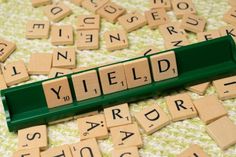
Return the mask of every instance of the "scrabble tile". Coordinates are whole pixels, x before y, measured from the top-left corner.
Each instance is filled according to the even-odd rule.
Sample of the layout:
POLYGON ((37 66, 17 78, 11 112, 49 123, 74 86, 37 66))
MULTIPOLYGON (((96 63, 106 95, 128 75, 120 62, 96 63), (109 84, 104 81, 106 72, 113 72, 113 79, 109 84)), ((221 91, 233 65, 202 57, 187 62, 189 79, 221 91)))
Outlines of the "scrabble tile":
POLYGON ((76 96, 76 100, 79 101, 87 99, 96 97, 101 95, 101 91, 99 82, 98 75, 96 71, 97 70, 93 70, 89 71, 72 75, 73 86, 75 91, 76 96))
POLYGON ((119 17, 126 13, 126 9, 120 6, 115 3, 111 2, 109 2, 107 3, 99 9, 97 10, 97 14, 98 14, 102 17, 106 19, 108 22, 115 23, 119 17))
POLYGON ((106 3, 110 1, 108 0, 98 0, 94 1, 88 0, 83 0, 82 3, 82 7, 94 13, 100 8, 106 4, 106 3))
POLYGON ((142 52, 138 54, 140 54, 140 56, 144 56, 156 53, 160 51, 159 49, 154 46, 146 46, 142 52))
POLYGON ((176 18, 181 18, 183 15, 188 14, 195 14, 196 12, 196 10, 194 5, 192 1, 193 0, 172 0, 172 4, 173 10, 175 14, 178 17, 176 18))
POLYGON ((54 48, 53 51, 53 58, 52 65, 53 67, 64 68, 75 68, 76 66, 76 55, 75 48, 73 47, 69 47, 71 48, 54 48))
POLYGON ((126 32, 125 32, 122 30, 116 30, 114 31, 108 31, 104 33, 104 37, 107 50, 111 51, 121 49, 127 48, 128 46, 128 40, 126 32))
POLYGON ((207 125, 206 129, 208 133, 218 145, 220 148, 224 150, 235 144, 236 144, 236 133, 235 135, 236 129, 236 125, 227 117, 225 116, 223 117, 208 125, 207 125))
POLYGON ((199 116, 204 123, 208 124, 223 116, 227 115, 227 112, 223 105, 218 99, 216 96, 212 95, 208 96, 206 96, 202 98, 198 99, 194 101, 194 105, 199 115, 199 116), (213 111, 215 112, 212 112, 213 111))
POLYGON ((54 25, 52 26, 51 35, 51 43, 54 45, 72 45, 74 42, 73 31, 73 27, 70 25, 54 25))
POLYGON ((234 7, 236 7, 236 1, 234 0, 228 0, 229 4, 234 7))
POLYGON ((81 6, 82 6, 82 1, 84 0, 72 0, 70 1, 76 5, 81 6))
POLYGON ((142 59, 138 59, 131 61, 123 63, 124 65, 126 79, 128 88, 132 88, 149 84, 152 82, 151 77, 149 65, 148 59, 146 58, 140 58, 142 59))
POLYGON ((89 50, 98 49, 99 47, 99 31, 97 30, 81 30, 77 32, 78 38, 77 43, 76 41, 77 47, 80 50, 89 50))
POLYGON ((13 62, 9 63, 2 67, 2 70, 5 81, 7 85, 7 86, 11 86, 25 81, 29 80, 29 76, 27 70, 23 61, 21 60, 20 60, 13 62))
POLYGON ((0 62, 4 62, 15 50, 16 48, 16 44, 12 42, 4 40, 5 39, 0 39, 0 62))
POLYGON ((168 51, 170 52, 165 52, 160 54, 154 55, 150 57, 151 61, 152 69, 152 73, 155 81, 159 81, 176 77, 178 76, 178 73, 176 59, 174 51, 168 51))
POLYGON ((223 20, 228 23, 233 25, 236 26, 236 8, 234 7, 232 8, 223 16, 223 20))
POLYGON ((168 10, 170 10, 172 5, 171 4, 171 0, 150 0, 150 4, 151 8, 155 8, 162 9, 162 8, 168 10))
POLYGON ((188 87, 187 86, 187 90, 191 91, 200 95, 204 95, 205 94, 205 90, 206 91, 210 84, 210 82, 207 82, 203 83, 195 85, 188 87))
POLYGON ((208 157, 208 155, 203 151, 201 147, 195 144, 192 144, 188 149, 184 150, 181 154, 177 155, 177 157, 208 157))
POLYGON ((190 14, 185 14, 183 17, 180 27, 181 28, 186 30, 192 32, 196 33, 203 32, 206 25, 206 19, 202 17, 196 15, 190 14))
POLYGON ((230 35, 235 41, 236 39, 236 28, 233 26, 224 26, 219 29, 221 37, 222 36, 230 35))
POLYGON ((99 115, 89 116, 91 117, 80 118, 77 120, 80 134, 80 139, 82 140, 91 138, 102 139, 107 138, 108 136, 108 132, 104 115, 102 114, 97 114, 99 115))
POLYGON ((174 36, 170 37, 164 41, 164 45, 166 49, 170 49, 177 48, 191 44, 190 43, 190 42, 185 36, 179 35, 174 36))
POLYGON ((52 2, 52 0, 31 0, 33 8, 34 7, 38 7, 51 4, 52 2))
POLYGON ((26 27, 26 38, 29 39, 39 39, 43 38, 47 39, 49 35, 50 25, 49 21, 48 21, 30 20, 32 21, 28 21, 26 27))
POLYGON ((68 104, 72 103, 72 98, 70 89, 69 84, 67 78, 68 77, 63 77, 61 78, 60 78, 43 82, 42 84, 48 108, 52 108, 68 104))
POLYGON ((116 127, 114 127, 110 129, 112 141, 113 142, 113 146, 116 150, 116 148, 128 147, 133 146, 142 147, 143 143, 142 138, 139 131, 138 125, 135 122, 134 124, 130 124, 116 127))
POLYGON ((221 79, 220 79, 213 81, 213 84, 216 89, 216 91, 218 95, 218 97, 222 100, 234 98, 236 98, 236 76, 232 76, 230 77, 225 78, 221 79))
POLYGON ((185 94, 179 94, 172 96, 167 96, 166 98, 166 102, 170 113, 173 121, 177 121, 186 119, 191 118, 193 118, 197 116, 197 112, 195 108, 189 95, 184 93, 185 94))
POLYGON ((113 65, 107 66, 99 68, 99 75, 100 77, 103 94, 107 94, 120 91, 127 89, 127 85, 126 81, 124 68, 123 64, 115 64, 113 65))
POLYGON ((40 148, 42 150, 46 149, 48 147, 47 130, 46 125, 38 125, 40 126, 36 126, 24 129, 18 130, 18 147, 20 150, 25 149, 36 148, 40 148))
POLYGON ((4 77, 1 73, 0 75, 0 90, 8 88, 7 87, 6 82, 5 83, 4 77))
POLYGON ((214 30, 210 31, 197 33, 197 38, 199 42, 204 41, 206 41, 220 37, 220 32, 217 30, 214 30))
POLYGON ((147 23, 145 16, 140 13, 136 11, 133 12, 129 13, 128 13, 118 18, 118 21, 121 26, 122 24, 122 26, 127 32, 131 32, 140 28, 146 25, 147 23))
POLYGON ((177 37, 181 36, 186 37, 186 34, 184 30, 180 28, 179 24, 180 25, 178 22, 170 22, 172 23, 168 23, 160 26, 159 29, 160 32, 164 39, 167 40, 170 38, 176 37, 177 35, 177 37))
POLYGON ((134 157, 140 157, 139 155, 138 148, 136 147, 128 147, 126 148, 116 149, 112 150, 112 157, 123 157, 127 156, 134 157))
POLYGON ((106 118, 107 127, 109 128, 123 125, 128 124, 130 124, 132 121, 131 116, 129 111, 129 107, 127 103, 124 103, 124 104, 112 106, 113 107, 108 107, 104 109, 105 118, 106 118))
POLYGON ((78 19, 77 28, 77 30, 95 30, 93 29, 99 30, 100 28, 100 16, 98 15, 79 15, 77 19, 78 19))
POLYGON ((73 157, 102 157, 98 144, 96 140, 96 139, 93 138, 91 139, 84 140, 74 144, 71 144, 70 146, 73 157))
POLYGON ((150 10, 145 12, 145 14, 149 28, 152 29, 156 29, 161 25, 166 24, 170 22, 170 20, 165 10, 164 9, 160 9, 154 8, 150 10))
POLYGON ((44 8, 44 12, 45 14, 49 19, 50 20, 54 22, 58 22, 65 18, 66 17, 72 14, 72 13, 71 9, 62 2, 58 2, 60 3, 55 3, 51 5, 49 5, 44 8))
POLYGON ((41 157, 72 157, 72 156, 69 145, 61 145, 63 146, 59 146, 51 148, 43 152, 41 152, 41 157))
POLYGON ((68 74, 73 73, 73 71, 69 69, 57 68, 51 68, 50 72, 49 70, 48 78, 53 78, 61 76, 68 74))
POLYGON ((40 152, 39 148, 34 148, 30 149, 20 150, 13 153, 13 157, 26 157, 24 156, 29 157, 40 157, 40 152))

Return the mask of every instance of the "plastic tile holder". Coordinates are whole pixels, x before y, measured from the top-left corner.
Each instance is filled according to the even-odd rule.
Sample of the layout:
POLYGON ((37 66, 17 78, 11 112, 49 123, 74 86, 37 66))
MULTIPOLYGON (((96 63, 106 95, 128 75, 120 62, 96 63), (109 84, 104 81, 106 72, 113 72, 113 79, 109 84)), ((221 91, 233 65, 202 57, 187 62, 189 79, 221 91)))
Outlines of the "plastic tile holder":
MULTIPOLYGON (((156 82, 152 80, 151 84, 129 89, 122 91, 100 96, 82 101, 76 101, 76 99, 71 76, 76 73, 64 75, 68 78, 73 98, 73 103, 59 107, 48 109, 42 86, 42 82, 47 81, 52 79, 40 81, 6 89, 1 91, 1 95, 6 117, 7 124, 10 131, 16 131, 20 129, 36 125, 45 124, 53 121, 83 113, 101 109, 108 106, 135 101, 154 96, 165 90, 173 89, 204 82, 230 75, 236 74, 236 50, 234 41, 230 36, 226 36, 215 39, 178 48, 172 50, 175 52, 178 70, 178 77, 156 82)), ((150 55, 144 56, 119 62, 122 63, 141 58, 149 58, 155 53, 150 55)), ((82 73, 86 71, 93 70, 89 69, 78 73, 82 73)), ((99 67, 92 69, 98 71, 99 67)), ((157 53, 165 53, 165 51, 157 53)))

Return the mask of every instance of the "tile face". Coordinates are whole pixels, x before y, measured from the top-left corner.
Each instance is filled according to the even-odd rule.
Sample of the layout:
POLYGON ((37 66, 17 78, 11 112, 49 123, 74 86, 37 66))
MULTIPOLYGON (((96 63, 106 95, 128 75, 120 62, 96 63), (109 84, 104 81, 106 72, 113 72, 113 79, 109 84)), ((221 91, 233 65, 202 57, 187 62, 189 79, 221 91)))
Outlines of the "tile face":
POLYGON ((13 157, 26 157, 24 156, 29 157, 40 157, 40 152, 39 148, 34 148, 30 149, 20 150, 13 153, 13 157))
POLYGON ((93 1, 89 0, 83 0, 82 3, 82 7, 94 13, 100 8, 106 4, 109 0, 97 0, 93 1))
POLYGON ((166 49, 170 49, 177 48, 191 44, 190 43, 189 41, 185 36, 181 35, 176 35, 171 37, 170 36, 167 40, 166 38, 164 42, 165 45, 164 45, 166 49))
POLYGON ((99 147, 97 143, 96 139, 93 138, 91 139, 84 140, 74 144, 71 144, 70 146, 73 157, 84 157, 88 156, 89 157, 89 156, 94 157, 102 157, 99 147))
POLYGON ((236 76, 232 76, 230 77, 221 79, 213 81, 213 84, 216 89, 216 91, 218 95, 218 97, 222 100, 234 98, 236 97, 236 76))
POLYGON ((173 0, 172 2, 172 6, 175 13, 178 18, 181 18, 183 15, 188 14, 195 14, 196 12, 196 10, 192 1, 193 0, 173 0))
POLYGON ((108 136, 108 132, 106 123, 105 118, 103 114, 100 114, 92 116, 81 118, 80 118, 77 120, 80 133, 80 139, 82 140, 91 138, 102 139, 109 137, 108 136))
POLYGON ((194 105, 198 112, 199 116, 204 123, 208 124, 223 116, 227 115, 227 112, 223 105, 218 99, 216 96, 212 95, 210 96, 206 96, 202 98, 198 99, 194 101, 194 105), (215 112, 212 112, 213 111, 215 112))
POLYGON ((42 83, 43 88, 47 103, 48 107, 48 108, 52 108, 68 104, 72 103, 72 98, 70 89, 67 77, 63 77, 56 79, 47 81, 42 83))
POLYGON ((236 130, 236 126, 229 118, 225 116, 208 125, 207 125, 206 129, 208 133, 218 145, 220 148, 224 150, 235 144, 236 144, 236 133, 235 135, 236 130))
POLYGON ((204 152, 200 146, 194 144, 192 145, 187 149, 180 154, 176 156, 178 157, 208 157, 208 155, 204 152))
POLYGON ((59 3, 55 3, 51 5, 49 5, 44 8, 44 12, 45 14, 49 19, 50 20, 54 22, 58 22, 65 18, 67 16, 71 15, 72 13, 71 9, 64 4, 65 3, 60 2, 59 3))
POLYGON ((4 40, 5 39, 0 39, 0 62, 4 62, 15 50, 16 48, 16 44, 12 42, 4 40))
POLYGON ((154 46, 146 46, 143 52, 139 53, 141 55, 139 56, 144 56, 156 53, 160 51, 159 49, 154 46))
POLYGON ((73 86, 75 90, 76 96, 76 100, 79 101, 87 99, 96 97, 101 95, 101 91, 98 78, 98 74, 97 74, 96 70, 92 70, 90 71, 81 73, 73 75, 72 76, 73 86))
POLYGON ((151 8, 155 8, 162 9, 162 8, 166 10, 170 10, 171 8, 171 0, 150 0, 150 4, 151 8))
POLYGON ((48 21, 30 20, 32 21, 28 21, 26 25, 26 38, 29 39, 39 39, 43 38, 47 39, 49 35, 50 25, 49 21, 48 21))
POLYGON ((224 15, 223 19, 224 21, 235 26, 236 26, 236 8, 232 8, 224 15))
POLYGON ((149 63, 147 58, 144 58, 135 60, 127 62, 126 62, 123 64, 124 66, 126 78, 127 83, 128 87, 128 88, 132 88, 148 84, 152 83, 151 82, 151 76, 150 72, 149 63))
POLYGON ((186 88, 187 90, 191 91, 200 95, 204 95, 206 91, 210 84, 210 82, 205 82, 207 83, 203 83, 191 86, 186 88))
POLYGON ((52 65, 53 67, 66 68, 75 68, 76 66, 76 55, 75 48, 71 47, 72 48, 54 48, 53 51, 53 58, 52 65))
POLYGON ((152 70, 153 76, 155 81, 159 81, 176 77, 178 76, 177 64, 176 62, 175 53, 174 51, 171 51, 163 53, 155 55, 154 55, 150 57, 151 61, 152 70))
POLYGON ((31 0, 33 8, 34 7, 38 7, 51 4, 52 2, 52 0, 31 0))
POLYGON ((131 116, 129 111, 129 107, 127 103, 119 105, 118 105, 111 107, 105 108, 104 111, 105 116, 107 124, 108 129, 109 128, 123 125, 128 124, 130 124, 132 121, 131 116))
POLYGON ((197 116, 197 112, 195 108, 189 95, 184 93, 185 94, 178 94, 174 96, 167 96, 166 98, 166 102, 173 121, 178 121, 190 118, 193 118, 197 116))
POLYGON ((132 13, 128 13, 118 18, 118 21, 127 32, 131 32, 140 28, 146 25, 147 22, 145 16, 138 12, 130 12, 132 13))
POLYGON ((180 28, 179 24, 180 25, 178 22, 170 22, 172 23, 168 23, 160 26, 159 29, 160 32, 165 40, 168 40, 170 37, 173 38, 177 36, 177 37, 182 36, 182 37, 186 37, 186 34, 184 30, 180 28))
POLYGON ((140 112, 135 113, 135 118, 139 124, 145 131, 147 134, 151 134, 164 127, 170 123, 170 119, 166 113, 157 105, 153 105, 151 106, 146 108, 140 112))
POLYGON ((48 53, 34 53, 32 54, 31 54, 28 66, 28 70, 29 74, 41 74, 45 75, 49 74, 50 68, 51 70, 52 62, 52 54, 48 53))
POLYGON ((137 124, 127 124, 129 125, 125 125, 116 127, 110 129, 113 145, 114 148, 119 148, 133 146, 142 147, 143 143, 137 124))
POLYGON ((181 28, 186 30, 189 31, 196 33, 203 32, 206 25, 206 19, 202 17, 196 15, 190 14, 185 14, 183 17, 180 27, 181 28))
POLYGON ((98 15, 79 15, 78 17, 77 30, 95 30, 93 29, 99 30, 100 28, 100 16, 98 15))
POLYGON ((217 30, 213 30, 211 31, 205 32, 201 32, 197 34, 197 38, 199 42, 202 41, 206 41, 220 37, 220 32, 217 30))
POLYGON ((1 73, 0 75, 0 90, 8 88, 7 87, 6 82, 5 83, 4 77, 1 73))
POLYGON ((51 148, 41 153, 41 157, 72 157, 72 156, 69 145, 61 145, 63 146, 59 146, 51 148))
POLYGON ((5 81, 7 85, 7 86, 11 86, 25 81, 29 80, 29 76, 27 70, 23 61, 21 60, 13 62, 7 64, 4 66, 2 66, 2 70, 5 81))
POLYGON ((219 29, 221 37, 222 36, 230 35, 235 41, 236 39, 236 28, 233 26, 225 26, 223 27, 222 27, 219 29))
POLYGON ((104 37, 107 50, 111 51, 116 50, 123 49, 128 47, 128 40, 126 32, 125 32, 122 30, 116 30, 114 31, 108 31, 104 33, 104 37))
POLYGON ((78 49, 81 50, 89 50, 98 49, 99 47, 99 31, 97 30, 81 30, 77 32, 78 38, 77 42, 76 43, 78 49))
POLYGON ((25 149, 36 148, 40 148, 42 150, 47 148, 48 146, 47 134, 47 130, 46 125, 38 125, 40 126, 36 126, 24 129, 18 130, 18 147, 20 150, 25 149))
POLYGON ((123 157, 127 156, 134 157, 140 157, 139 155, 138 148, 136 147, 128 147, 126 148, 116 149, 112 150, 112 157, 123 157))
POLYGON ((127 89, 127 85, 126 81, 124 68, 123 64, 116 64, 108 66, 99 68, 99 74, 101 82, 103 94, 107 94, 120 91, 127 89))
POLYGON ((49 70, 48 78, 53 78, 61 76, 68 74, 73 73, 73 71, 69 69, 57 68, 51 68, 50 72, 49 70))
POLYGON ((73 31, 73 27, 70 25, 54 25, 52 26, 51 35, 51 43, 54 45, 72 45, 74 42, 73 31))
POLYGON ((236 7, 236 1, 234 0, 228 0, 229 4, 234 7, 236 7))
POLYGON ((126 13, 126 9, 120 6, 115 3, 111 2, 109 2, 107 3, 99 9, 97 10, 97 14, 98 14, 102 17, 106 19, 108 22, 115 23, 119 17, 126 13))
POLYGON ((145 12, 145 14, 149 28, 153 29, 157 29, 160 25, 166 24, 170 22, 170 20, 165 10, 164 9, 160 9, 154 8, 150 10, 145 12))

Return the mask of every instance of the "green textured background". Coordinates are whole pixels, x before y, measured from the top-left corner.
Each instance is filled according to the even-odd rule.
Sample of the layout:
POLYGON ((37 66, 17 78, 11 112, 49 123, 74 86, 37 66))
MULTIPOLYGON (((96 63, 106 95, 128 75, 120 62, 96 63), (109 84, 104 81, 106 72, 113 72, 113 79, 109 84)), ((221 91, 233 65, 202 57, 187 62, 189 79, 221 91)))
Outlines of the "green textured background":
MULTIPOLYGON (((141 129, 145 146, 140 151, 140 155, 147 157, 153 156, 172 157, 186 149, 191 143, 199 144, 210 156, 217 157, 236 157, 236 145, 223 152, 209 136, 205 131, 205 126, 198 117, 194 119, 173 123, 150 136, 145 135, 141 129)), ((43 13, 42 7, 34 9, 31 5, 30 0, 0 0, 0 37, 17 43, 17 49, 9 58, 6 62, 11 62, 22 58, 27 63, 31 53, 42 52, 51 53, 53 47, 49 40, 26 40, 24 35, 25 31, 26 22, 33 19, 42 20, 47 20, 43 13)), ((163 39, 158 30, 151 30, 146 26, 134 32, 128 34, 129 41, 130 45, 128 49, 121 50, 112 52, 108 52, 105 47, 102 34, 106 31, 121 28, 119 24, 112 24, 103 20, 102 21, 100 49, 95 51, 77 51, 78 66, 93 66, 122 60, 137 56, 137 54, 143 50, 146 45, 156 45, 159 49, 164 50, 163 43, 163 39)), ((206 29, 211 31, 227 24, 222 21, 223 14, 230 8, 226 0, 193 0, 194 4, 197 9, 198 14, 206 18, 208 23, 206 29)), ((49 140, 50 146, 57 146, 57 145, 74 143, 79 141, 79 131, 75 120, 60 124, 49 126, 49 140)), ((8 132, 5 122, 5 116, 2 110, 2 105, 0 105, 0 157, 10 157, 17 148, 17 135, 13 133, 8 132)), ((115 2, 129 10, 129 11, 136 10, 143 12, 149 9, 148 0, 112 0, 115 2)), ((135 113, 152 104, 159 104, 168 113, 164 99, 164 96, 157 97, 139 102, 130 104, 131 114, 135 113)), ((76 16, 91 13, 80 7, 76 6, 68 1, 64 1, 73 11, 73 15, 64 19, 60 24, 72 24, 75 28, 76 24, 76 16)), ((230 119, 236 123, 236 98, 222 102, 228 111, 230 119)), ((111 138, 99 141, 99 145, 104 156, 111 156, 112 144, 111 138)), ((31 76, 30 82, 47 78, 46 76, 31 76)), ((211 85, 208 89, 206 94, 216 94, 214 89, 211 85)), ((172 21, 177 21, 174 14, 171 10, 168 14, 172 21)), ((193 33, 188 35, 191 42, 196 42, 196 37, 193 33)), ((166 94, 170 95, 186 91, 184 89, 180 91, 170 91, 166 94)), ((199 97, 197 94, 191 93, 190 94, 194 100, 199 97)))

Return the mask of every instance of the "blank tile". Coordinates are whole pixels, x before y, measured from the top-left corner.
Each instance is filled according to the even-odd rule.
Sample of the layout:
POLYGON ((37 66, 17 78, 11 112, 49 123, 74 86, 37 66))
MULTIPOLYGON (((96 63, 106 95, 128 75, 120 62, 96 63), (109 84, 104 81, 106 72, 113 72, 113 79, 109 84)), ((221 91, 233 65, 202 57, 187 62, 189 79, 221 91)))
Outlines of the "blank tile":
POLYGON ((219 29, 221 37, 222 36, 230 35, 235 41, 236 39, 236 28, 233 26, 229 26, 231 25, 227 26, 224 26, 219 29))
POLYGON ((73 45, 74 41, 73 32, 73 27, 70 25, 54 25, 52 26, 51 35, 51 43, 54 45, 73 45))
POLYGON ((52 0, 31 0, 33 8, 34 7, 38 7, 51 4, 52 2, 52 0))
POLYGON ((31 149, 19 150, 13 153, 13 157, 26 157, 24 156, 29 157, 40 157, 40 152, 39 148, 33 148, 31 149))
POLYGON ((72 98, 70 89, 67 77, 64 77, 60 78, 43 82, 42 84, 48 108, 52 108, 57 107, 68 104, 72 103, 72 98))
POLYGON ((113 149, 112 152, 112 157, 123 157, 127 156, 134 157, 140 157, 138 150, 138 148, 136 147, 126 147, 128 148, 113 149))
POLYGON ((6 83, 4 79, 4 77, 1 73, 0 75, 0 90, 6 89, 7 87, 6 83))
POLYGON ((206 24, 207 23, 205 18, 195 15, 191 14, 185 14, 183 17, 180 27, 181 28, 191 32, 196 33, 203 32, 205 28, 206 24))
POLYGON ((203 83, 191 86, 186 88, 187 90, 191 91, 200 95, 204 95, 206 91, 210 84, 210 82, 206 82, 204 83, 203 83))
POLYGON ((93 29, 99 30, 100 28, 100 16, 98 15, 80 15, 76 18, 78 19, 77 22, 78 20, 77 26, 77 30, 95 30, 93 29))
POLYGON ((172 6, 171 4, 171 0, 150 0, 150 4, 151 8, 156 8, 161 9, 170 10, 172 6))
POLYGON ((236 125, 227 117, 225 116, 223 117, 208 125, 207 125, 206 129, 208 133, 217 144, 220 148, 224 150, 235 144, 236 144, 236 133, 235 135, 236 129, 236 125))
POLYGON ((173 10, 175 14, 178 18, 181 18, 183 15, 188 14, 195 14, 196 12, 196 10, 194 5, 192 1, 193 0, 172 0, 172 4, 173 10))
POLYGON ((72 157, 72 156, 69 145, 61 145, 63 146, 59 146, 51 148, 43 152, 41 152, 41 157, 72 157))
POLYGON ((199 42, 204 41, 206 41, 220 37, 220 33, 219 30, 214 30, 210 31, 197 33, 197 38, 199 42))
POLYGON ((185 36, 181 35, 174 35, 176 36, 172 36, 167 39, 165 39, 164 44, 165 48, 168 49, 178 48, 184 46, 189 45, 190 43, 190 42, 185 36))
POLYGON ((121 49, 128 48, 128 38, 126 32, 122 30, 115 30, 111 31, 108 31, 104 33, 104 37, 107 50, 110 51, 117 50, 121 49))
POLYGON ((160 9, 154 8, 150 10, 145 12, 145 14, 149 28, 152 29, 156 29, 161 25, 166 24, 170 22, 170 20, 165 10, 164 9, 160 9))
POLYGON ((106 3, 110 1, 108 0, 98 0, 94 1, 88 0, 83 0, 81 4, 82 4, 82 7, 94 13, 100 8, 106 4, 106 3))
POLYGON ((232 8, 227 12, 226 13, 223 17, 223 20, 228 23, 234 26, 236 26, 236 8, 234 7, 232 8))
POLYGON ((170 38, 176 37, 177 36, 181 36, 185 37, 187 36, 184 30, 180 28, 180 23, 176 22, 172 22, 170 23, 164 24, 159 27, 159 30, 164 39, 167 40, 170 38))
POLYGON ((37 20, 31 20, 27 22, 26 27, 26 38, 29 39, 43 39, 43 38, 47 39, 49 36, 50 25, 49 21, 37 20))
POLYGON ((68 74, 73 73, 73 71, 69 69, 59 68, 51 68, 50 72, 49 70, 48 78, 53 78, 61 76, 68 74))
POLYGON ((99 31, 97 30, 79 30, 81 31, 77 31, 77 35, 78 39, 76 43, 78 49, 81 50, 91 50, 98 49, 99 47, 99 31))
POLYGON ((195 144, 192 144, 192 145, 181 153, 182 154, 177 155, 177 157, 208 157, 208 155, 203 151, 201 147, 195 144))
POLYGON ((0 39, 0 62, 4 62, 15 50, 16 48, 16 44, 12 42, 2 39, 0 39))
POLYGON ((138 54, 140 54, 140 56, 144 56, 156 53, 160 51, 157 47, 153 46, 149 45, 151 46, 146 46, 142 52, 138 54))

